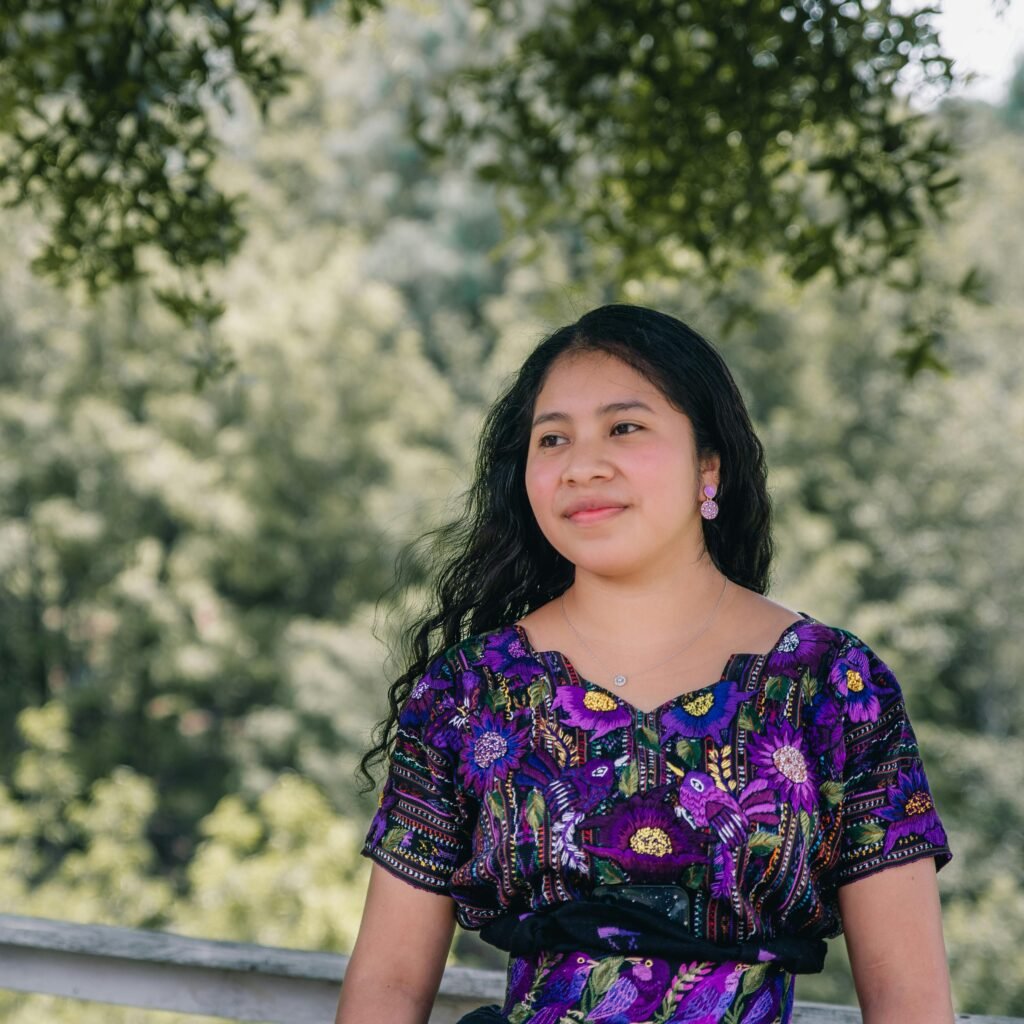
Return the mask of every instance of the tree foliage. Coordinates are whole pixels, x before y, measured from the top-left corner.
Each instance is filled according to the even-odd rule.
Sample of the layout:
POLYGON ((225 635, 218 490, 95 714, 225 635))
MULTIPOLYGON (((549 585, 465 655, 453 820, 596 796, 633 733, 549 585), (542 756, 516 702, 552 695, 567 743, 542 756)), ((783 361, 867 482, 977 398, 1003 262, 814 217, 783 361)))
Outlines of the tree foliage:
MULTIPOLYGON (((899 14, 891 0, 715 0, 649 0, 626 2, 479 0, 447 5, 469 42, 427 93, 406 98, 405 107, 427 147, 458 154, 507 191, 506 213, 519 229, 534 233, 577 220, 606 253, 605 271, 621 281, 668 265, 680 271, 697 266, 717 280, 735 265, 776 253, 798 281, 830 269, 839 280, 877 275, 912 259, 925 223, 945 209, 955 181, 948 140, 932 121, 910 112, 895 91, 902 76, 941 90, 952 80, 951 62, 940 50, 928 10, 899 14)), ((158 256, 181 275, 157 288, 157 296, 184 321, 207 327, 224 309, 202 281, 202 269, 237 253, 246 221, 239 192, 230 193, 216 175, 217 156, 226 145, 216 127, 247 95, 261 112, 293 86, 303 59, 286 60, 279 39, 284 0, 239 4, 217 0, 84 0, 71 6, 52 0, 11 0, 0 18, 0 181, 6 203, 35 205, 48 231, 35 265, 62 283, 80 279, 94 292, 141 276, 158 256)), ((340 7, 356 23, 376 7, 374 0, 349 0, 340 7)), ((215 347, 209 345, 200 376, 220 369, 215 347)), ((302 0, 305 14, 323 19, 327 4, 302 0)))
POLYGON ((950 165, 950 141, 937 122, 911 112, 897 97, 897 84, 913 72, 930 88, 944 88, 952 80, 951 61, 941 52, 928 8, 900 14, 890 2, 642 0, 602 2, 566 1, 539 5, 525 22, 521 4, 477 3, 485 13, 481 59, 455 76, 444 105, 443 134, 475 143, 481 174, 514 189, 525 204, 531 228, 580 218, 620 262, 622 279, 660 269, 685 267, 687 254, 696 253, 715 279, 737 264, 778 254, 786 271, 802 282, 829 268, 839 281, 878 274, 912 253, 925 221, 943 211, 957 178, 950 165))

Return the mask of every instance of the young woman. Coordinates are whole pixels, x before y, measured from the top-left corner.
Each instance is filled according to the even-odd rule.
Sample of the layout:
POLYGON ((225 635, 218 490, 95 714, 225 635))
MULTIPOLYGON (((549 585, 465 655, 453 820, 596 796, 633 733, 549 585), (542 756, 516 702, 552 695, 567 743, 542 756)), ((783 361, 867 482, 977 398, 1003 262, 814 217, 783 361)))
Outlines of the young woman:
POLYGON ((389 754, 389 771, 363 852, 374 860, 365 910, 339 1003, 337 1024, 419 1024, 429 1017, 456 922, 510 953, 504 1004, 475 1011, 465 1021, 784 1024, 792 1018, 795 973, 821 970, 825 939, 844 932, 865 1024, 942 1024, 953 1020, 935 874, 952 856, 931 796, 897 679, 859 637, 768 600, 770 513, 763 453, 735 384, 716 350, 683 323, 653 310, 617 305, 595 310, 540 343, 487 417, 467 517, 447 531, 456 548, 436 580, 436 605, 415 629, 415 661, 390 690, 391 710, 381 744, 366 756, 389 754))

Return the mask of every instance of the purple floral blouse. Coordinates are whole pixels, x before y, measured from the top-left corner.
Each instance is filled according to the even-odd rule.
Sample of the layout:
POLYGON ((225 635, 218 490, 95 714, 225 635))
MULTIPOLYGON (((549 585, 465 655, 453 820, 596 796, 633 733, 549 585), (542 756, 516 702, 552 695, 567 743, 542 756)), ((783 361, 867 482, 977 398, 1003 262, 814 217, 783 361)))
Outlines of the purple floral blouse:
MULTIPOLYGON (((362 852, 415 886, 452 896, 460 925, 473 929, 508 911, 519 914, 587 895, 600 883, 672 883, 688 888, 691 932, 702 938, 727 943, 786 935, 827 938, 841 933, 837 887, 892 865, 933 856, 939 869, 952 857, 931 795, 898 682, 880 658, 853 634, 804 616, 785 630, 769 654, 732 654, 719 680, 643 712, 618 694, 580 677, 563 654, 534 651, 522 626, 510 625, 468 638, 432 661, 403 706, 389 772, 362 852)), ((679 962, 578 952, 510 958, 503 1014, 514 1024, 557 1024, 561 1020, 631 1024, 766 1024, 791 1020, 794 977, 769 959, 756 964, 679 962)))

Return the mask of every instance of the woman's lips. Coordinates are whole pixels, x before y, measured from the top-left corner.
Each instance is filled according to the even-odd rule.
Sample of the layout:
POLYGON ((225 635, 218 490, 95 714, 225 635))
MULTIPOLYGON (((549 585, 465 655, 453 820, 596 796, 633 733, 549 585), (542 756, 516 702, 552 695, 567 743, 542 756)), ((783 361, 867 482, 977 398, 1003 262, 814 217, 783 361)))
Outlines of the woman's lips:
POLYGON ((602 521, 612 517, 618 513, 624 511, 625 506, 607 506, 604 507, 580 510, 574 513, 568 517, 571 522, 581 524, 602 521))

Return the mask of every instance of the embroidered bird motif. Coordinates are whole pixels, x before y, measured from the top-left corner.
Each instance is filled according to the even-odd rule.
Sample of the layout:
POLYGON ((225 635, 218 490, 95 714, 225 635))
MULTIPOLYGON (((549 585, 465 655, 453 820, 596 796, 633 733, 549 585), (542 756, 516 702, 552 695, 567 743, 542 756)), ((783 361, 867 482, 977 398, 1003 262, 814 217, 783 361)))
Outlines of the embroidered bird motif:
MULTIPOLYGON (((577 1003, 587 982, 591 970, 597 962, 583 953, 571 953, 564 956, 543 979, 539 996, 533 1007, 539 1011, 548 1008, 559 1010, 559 1017, 566 1007, 577 1003)), ((543 1021, 542 1017, 538 1016, 530 1021, 543 1021)), ((552 1022, 559 1020, 557 1015, 552 1022)))
POLYGON ((768 1024, 777 1019, 780 1007, 780 1000, 776 985, 765 985, 753 999, 740 1020, 740 1024, 768 1024))
POLYGON ((543 790, 545 802, 553 818, 559 818, 569 811, 586 813, 595 808, 611 791, 615 783, 614 761, 606 758, 597 758, 580 765, 563 768, 545 750, 533 750, 516 775, 516 781, 523 784, 532 784, 543 790))
POLYGON ((610 1024, 631 1024, 631 1022, 647 1020, 661 1004, 669 981, 670 970, 667 963, 660 960, 645 959, 631 963, 627 971, 619 976, 588 1016, 588 1020, 610 1024))
POLYGON ((735 860, 732 851, 744 844, 753 823, 777 826, 779 819, 775 793, 764 779, 755 779, 742 789, 737 797, 716 785, 710 775, 696 770, 682 772, 670 764, 669 768, 680 777, 676 814, 684 817, 694 828, 710 830, 720 842, 715 846, 712 858, 713 869, 712 894, 719 898, 728 898, 734 883, 735 860))
POLYGON ((728 968, 724 965, 705 979, 698 988, 693 990, 688 994, 679 1014, 672 1017, 674 1024, 719 1024, 726 1012, 735 1001, 735 996, 746 965, 736 964, 728 968))

